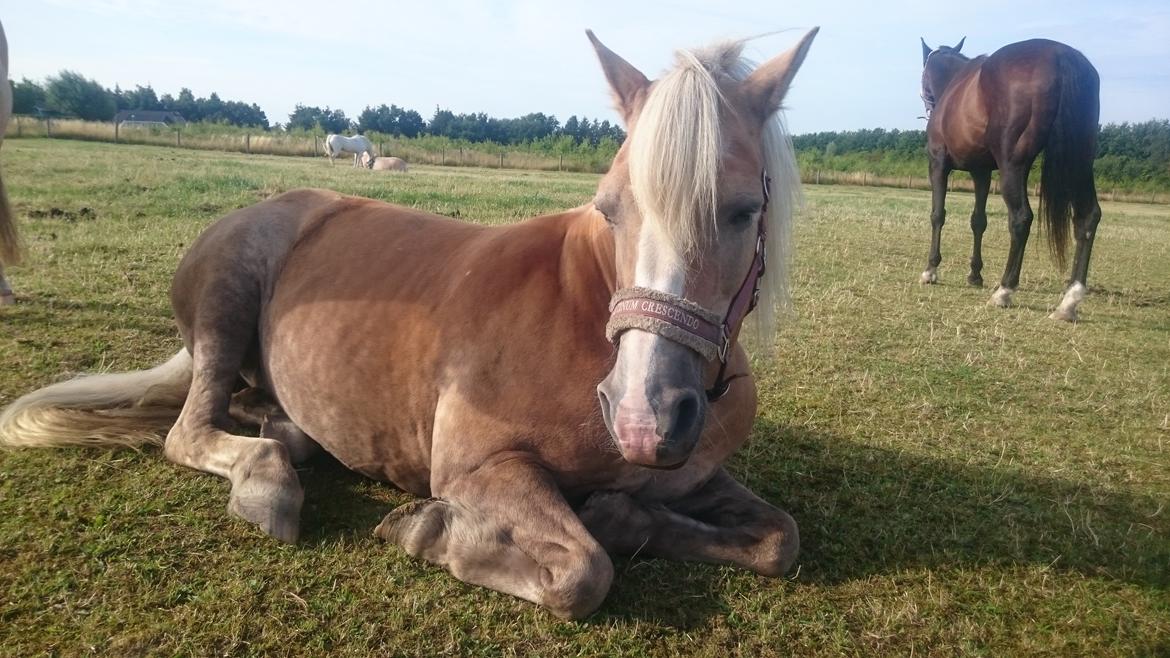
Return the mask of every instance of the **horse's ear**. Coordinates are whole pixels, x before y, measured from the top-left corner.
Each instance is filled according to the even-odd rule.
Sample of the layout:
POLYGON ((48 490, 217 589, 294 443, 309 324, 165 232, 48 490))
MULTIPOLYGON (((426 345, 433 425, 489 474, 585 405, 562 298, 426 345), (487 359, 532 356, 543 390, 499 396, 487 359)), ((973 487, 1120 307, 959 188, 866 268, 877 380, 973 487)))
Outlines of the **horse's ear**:
POLYGON ((749 75, 743 82, 743 90, 751 106, 757 113, 761 119, 765 120, 778 110, 796 73, 803 61, 820 27, 816 27, 811 30, 790 50, 764 63, 749 75))
POLYGON ((959 53, 964 44, 965 40, 965 35, 960 41, 953 49, 956 53, 959 53))
POLYGON ((922 49, 923 65, 925 66, 927 59, 933 50, 925 41, 924 38, 920 37, 922 49))
POLYGON ((641 72, 600 42, 591 30, 586 30, 586 34, 594 47, 615 99, 619 111, 628 127, 641 105, 640 99, 650 85, 650 81, 641 72))

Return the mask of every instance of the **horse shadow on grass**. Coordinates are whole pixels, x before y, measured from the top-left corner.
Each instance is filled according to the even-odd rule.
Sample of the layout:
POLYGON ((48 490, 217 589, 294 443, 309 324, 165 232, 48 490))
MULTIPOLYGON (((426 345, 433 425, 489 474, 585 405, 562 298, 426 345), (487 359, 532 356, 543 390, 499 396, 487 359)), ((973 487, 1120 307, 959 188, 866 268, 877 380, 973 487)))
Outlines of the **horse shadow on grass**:
MULTIPOLYGON (((760 420, 747 447, 728 464, 729 470, 756 493, 792 514, 802 529, 798 581, 829 586, 875 575, 900 573, 906 570, 1034 566, 1158 588, 1170 588, 1170 509, 1165 500, 1022 473, 1015 467, 971 466, 862 445, 838 437, 760 420)), ((639 620, 685 630, 705 626, 710 618, 728 614, 726 568, 636 557, 615 559, 615 585, 595 621, 639 620)), ((357 475, 326 455, 310 461, 300 472, 307 493, 303 526, 306 544, 339 537, 355 542, 374 541, 370 533, 385 513, 412 497, 357 475)))
POLYGON ((1023 473, 1018 466, 974 466, 858 444, 842 438, 760 420, 752 439, 764 445, 736 456, 729 468, 758 494, 791 512, 801 528, 801 582, 832 584, 909 569, 1036 566, 1159 588, 1170 587, 1170 500, 1023 473))

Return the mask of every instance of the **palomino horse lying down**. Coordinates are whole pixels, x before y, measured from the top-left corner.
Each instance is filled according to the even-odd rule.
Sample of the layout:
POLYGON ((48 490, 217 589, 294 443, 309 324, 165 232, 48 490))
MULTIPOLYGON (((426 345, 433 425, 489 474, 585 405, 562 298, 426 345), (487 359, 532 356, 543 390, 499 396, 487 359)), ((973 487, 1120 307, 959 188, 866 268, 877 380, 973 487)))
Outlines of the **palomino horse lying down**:
POLYGON ((407 164, 405 160, 397 157, 374 157, 372 158, 367 155, 362 155, 362 163, 368 168, 374 170, 397 171, 407 171, 407 164))
POLYGON ((755 380, 736 337, 759 292, 757 316, 766 331, 784 282, 783 255, 798 177, 776 112, 816 33, 813 29, 795 48, 753 70, 741 59, 739 42, 679 55, 675 67, 654 83, 590 35, 630 133, 590 204, 513 225, 488 227, 320 190, 296 190, 228 215, 203 233, 178 266, 171 298, 185 348, 151 371, 84 378, 44 388, 15 401, 0 418, 0 443, 27 446, 142 442, 169 428, 162 445, 167 459, 231 480, 229 510, 283 541, 297 540, 303 493, 293 466, 319 446, 358 473, 391 483, 421 498, 391 511, 376 529, 377 536, 450 571, 458 578, 539 603, 562 617, 583 618, 602 604, 614 574, 609 552, 733 564, 775 577, 793 565, 799 544, 794 519, 737 483, 721 465, 750 435, 756 406, 755 380), (240 377, 273 398, 257 439, 233 433, 233 417, 257 417, 232 401, 240 377))

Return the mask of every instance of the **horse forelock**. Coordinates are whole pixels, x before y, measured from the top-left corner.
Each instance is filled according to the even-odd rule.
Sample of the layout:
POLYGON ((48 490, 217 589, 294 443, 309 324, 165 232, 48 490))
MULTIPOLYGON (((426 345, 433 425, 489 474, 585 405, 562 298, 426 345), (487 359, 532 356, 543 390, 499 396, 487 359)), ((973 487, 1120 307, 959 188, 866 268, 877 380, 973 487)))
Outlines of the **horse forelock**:
MULTIPOLYGON (((745 41, 722 42, 703 49, 677 52, 675 67, 653 84, 630 138, 629 165, 631 188, 643 215, 643 222, 654 222, 677 254, 693 252, 705 235, 715 234, 719 172, 725 146, 722 121, 733 110, 719 85, 744 81, 756 66, 741 55, 745 41)), ((779 111, 766 121, 761 134, 764 167, 771 179, 771 196, 766 215, 768 263, 761 285, 760 301, 754 314, 757 331, 764 345, 770 345, 778 307, 788 305, 787 281, 792 213, 800 198, 799 179, 791 141, 779 111)))

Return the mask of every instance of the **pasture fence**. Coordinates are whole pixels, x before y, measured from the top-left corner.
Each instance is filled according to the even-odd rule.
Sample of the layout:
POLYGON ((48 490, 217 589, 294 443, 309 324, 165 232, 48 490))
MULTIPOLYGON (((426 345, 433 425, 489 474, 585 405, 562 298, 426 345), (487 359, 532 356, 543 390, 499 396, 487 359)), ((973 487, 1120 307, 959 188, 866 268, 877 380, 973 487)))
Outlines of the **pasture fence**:
MULTIPOLYGON (((39 137, 161 146, 275 156, 320 157, 324 155, 323 138, 318 135, 262 131, 250 132, 236 128, 196 125, 183 128, 153 125, 130 125, 69 119, 14 116, 6 131, 6 138, 39 137)), ((598 153, 548 153, 525 147, 488 144, 440 147, 426 140, 376 135, 378 155, 399 157, 413 164, 549 171, 603 173, 608 170, 610 155, 598 153)), ((929 177, 880 175, 865 171, 843 171, 805 168, 801 173, 802 183, 820 185, 847 185, 930 190, 929 177)), ((1100 200, 1165 204, 1170 203, 1170 193, 1111 188, 1097 190, 1100 200)), ((973 182, 959 171, 949 179, 948 191, 974 192, 973 182)), ((999 179, 993 177, 991 194, 999 194, 999 179)), ((1031 194, 1038 197, 1038 183, 1033 182, 1031 194)))

